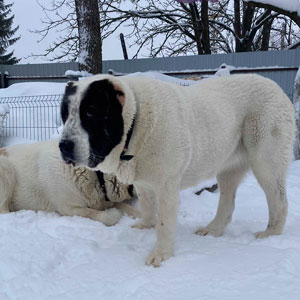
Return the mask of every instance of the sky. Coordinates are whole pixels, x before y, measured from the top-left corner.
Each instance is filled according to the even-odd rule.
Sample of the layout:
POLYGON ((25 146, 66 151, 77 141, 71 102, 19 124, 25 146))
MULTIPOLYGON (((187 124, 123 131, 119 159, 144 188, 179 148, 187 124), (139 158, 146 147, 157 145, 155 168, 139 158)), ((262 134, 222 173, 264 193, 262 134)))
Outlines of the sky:
MULTIPOLYGON (((15 15, 13 27, 19 25, 19 29, 17 35, 21 36, 20 40, 8 49, 10 50, 14 50, 15 56, 21 59, 21 64, 32 63, 41 63, 50 62, 40 58, 29 58, 30 54, 41 54, 57 37, 58 33, 54 32, 50 32, 48 37, 39 43, 40 35, 30 32, 31 30, 42 29, 43 25, 41 20, 44 16, 43 12, 35 0, 14 0, 12 1, 5 1, 6 4, 13 3, 12 12, 15 15)), ((116 34, 103 42, 103 60, 118 59, 123 59, 123 56, 119 36, 120 30, 116 34)), ((51 4, 51 0, 39 0, 44 5, 51 4)), ((131 49, 128 49, 130 58, 131 49)))

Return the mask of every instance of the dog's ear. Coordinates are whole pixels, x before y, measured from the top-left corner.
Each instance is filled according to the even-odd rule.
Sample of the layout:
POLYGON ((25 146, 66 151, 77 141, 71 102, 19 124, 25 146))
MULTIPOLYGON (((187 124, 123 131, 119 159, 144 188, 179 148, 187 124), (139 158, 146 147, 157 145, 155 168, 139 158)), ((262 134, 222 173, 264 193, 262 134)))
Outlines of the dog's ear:
POLYGON ((125 103, 125 95, 121 88, 118 85, 114 84, 113 85, 114 89, 116 93, 116 96, 119 102, 123 107, 125 103))

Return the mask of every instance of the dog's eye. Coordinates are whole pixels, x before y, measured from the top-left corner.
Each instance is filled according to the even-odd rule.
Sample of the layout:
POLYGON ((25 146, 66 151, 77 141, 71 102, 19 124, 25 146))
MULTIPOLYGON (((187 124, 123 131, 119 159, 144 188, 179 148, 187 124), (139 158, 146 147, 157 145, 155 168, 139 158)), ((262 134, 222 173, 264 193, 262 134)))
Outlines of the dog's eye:
POLYGON ((95 113, 95 106, 93 105, 91 105, 87 107, 86 114, 87 117, 90 118, 94 117, 95 113))

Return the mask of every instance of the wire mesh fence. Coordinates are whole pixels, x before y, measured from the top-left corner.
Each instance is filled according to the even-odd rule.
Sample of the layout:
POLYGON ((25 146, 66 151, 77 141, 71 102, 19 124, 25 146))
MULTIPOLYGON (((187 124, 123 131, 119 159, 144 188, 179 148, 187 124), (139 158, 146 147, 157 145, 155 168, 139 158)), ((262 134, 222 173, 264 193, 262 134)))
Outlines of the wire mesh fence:
POLYGON ((9 113, 6 118, 6 121, 1 132, 3 137, 18 137, 26 139, 30 139, 39 141, 49 139, 53 134, 57 132, 57 128, 61 125, 60 110, 60 106, 62 95, 40 95, 36 96, 3 97, 0 97, 0 105, 4 104, 9 106, 9 113))
POLYGON ((2 147, 3 143, 3 133, 5 129, 5 125, 7 116, 8 116, 8 112, 1 112, 0 115, 0 147, 2 147))

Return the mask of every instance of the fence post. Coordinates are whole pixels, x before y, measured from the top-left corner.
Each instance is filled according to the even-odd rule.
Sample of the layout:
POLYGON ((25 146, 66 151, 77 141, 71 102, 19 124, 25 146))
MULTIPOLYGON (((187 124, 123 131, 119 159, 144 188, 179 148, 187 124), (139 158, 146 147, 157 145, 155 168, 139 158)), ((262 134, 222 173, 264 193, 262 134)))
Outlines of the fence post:
POLYGON ((8 79, 9 75, 8 71, 5 71, 3 75, 3 87, 6 88, 9 86, 9 77, 8 79))

